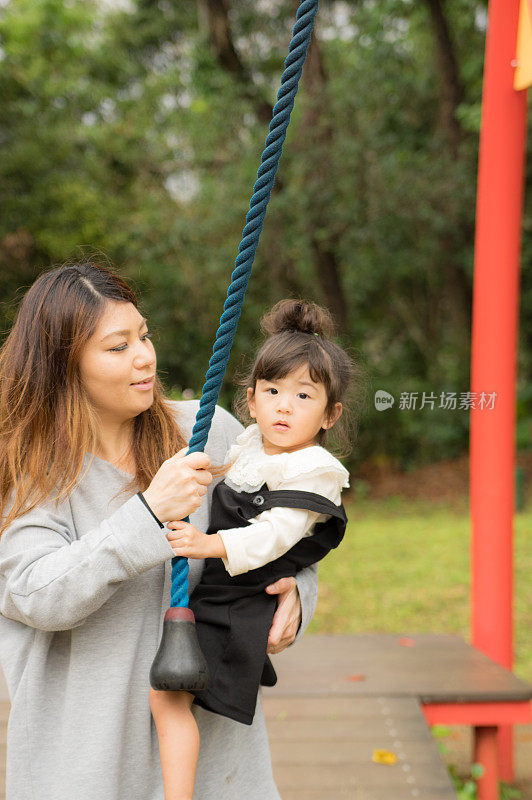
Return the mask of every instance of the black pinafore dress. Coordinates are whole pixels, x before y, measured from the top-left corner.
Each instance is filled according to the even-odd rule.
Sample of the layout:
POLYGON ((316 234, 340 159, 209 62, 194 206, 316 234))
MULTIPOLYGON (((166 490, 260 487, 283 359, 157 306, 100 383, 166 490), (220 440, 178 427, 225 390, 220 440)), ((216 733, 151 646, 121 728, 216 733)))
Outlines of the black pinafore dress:
POLYGON ((233 577, 229 575, 221 559, 207 558, 201 579, 191 594, 189 605, 194 613, 199 643, 207 661, 211 678, 209 688, 194 693, 196 703, 209 710, 248 725, 253 721, 259 685, 275 685, 277 677, 266 651, 269 632, 277 604, 277 596, 266 594, 265 587, 283 577, 295 576, 298 571, 320 560, 333 548, 337 547, 344 536, 347 520, 343 505, 337 506, 325 497, 311 492, 292 490, 269 491, 266 484, 253 493, 235 491, 222 481, 214 489, 208 534, 250 524, 249 520, 266 510, 278 506, 304 509, 331 515, 325 522, 317 523, 311 535, 303 538, 279 558, 261 567, 233 577))

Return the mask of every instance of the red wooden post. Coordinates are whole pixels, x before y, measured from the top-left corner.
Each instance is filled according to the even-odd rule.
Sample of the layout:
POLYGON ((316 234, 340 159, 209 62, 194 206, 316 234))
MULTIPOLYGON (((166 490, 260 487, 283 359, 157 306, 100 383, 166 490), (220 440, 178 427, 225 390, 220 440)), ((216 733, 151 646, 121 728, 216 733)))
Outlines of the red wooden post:
POLYGON ((484 774, 478 781, 478 796, 483 800, 499 800, 498 781, 497 744, 497 728, 493 726, 491 727, 479 727, 475 728, 475 761, 484 765, 484 774))
MULTIPOLYGON (((485 57, 477 196, 472 339, 471 392, 497 392, 494 410, 471 410, 470 463, 472 602, 472 644, 510 670, 513 663, 513 533, 515 446, 515 397, 519 283, 519 267, 526 123, 526 92, 513 90, 514 61, 516 48, 519 0, 490 0, 485 57)), ((506 726, 499 734, 500 776, 504 781, 513 779, 512 729, 506 726)))

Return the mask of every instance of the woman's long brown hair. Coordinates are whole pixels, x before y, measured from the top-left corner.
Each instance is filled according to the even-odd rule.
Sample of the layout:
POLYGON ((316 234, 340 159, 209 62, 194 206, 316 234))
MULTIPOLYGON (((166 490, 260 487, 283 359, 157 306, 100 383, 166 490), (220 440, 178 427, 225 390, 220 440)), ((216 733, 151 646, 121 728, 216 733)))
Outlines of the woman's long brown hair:
MULTIPOLYGON (((135 294, 122 278, 105 267, 91 260, 53 268, 40 275, 23 297, 12 329, 0 350, 0 513, 2 520, 0 535, 18 517, 54 494, 58 503, 68 496, 78 481, 86 453, 95 451, 98 441, 98 422, 82 384, 79 368, 80 357, 85 345, 94 332, 108 301, 127 302, 139 307, 135 294)), ((185 446, 186 442, 164 397, 161 382, 155 377, 153 405, 134 419, 132 451, 136 465, 136 475, 123 491, 146 489, 162 462, 185 446)))

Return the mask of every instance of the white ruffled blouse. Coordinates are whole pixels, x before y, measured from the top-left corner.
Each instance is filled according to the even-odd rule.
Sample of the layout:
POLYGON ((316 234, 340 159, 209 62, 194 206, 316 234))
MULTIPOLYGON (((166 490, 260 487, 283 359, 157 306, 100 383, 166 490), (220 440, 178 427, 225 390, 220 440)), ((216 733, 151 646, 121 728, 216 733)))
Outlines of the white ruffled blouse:
MULTIPOLYGON (((316 445, 295 451, 271 455, 265 453, 259 428, 256 423, 246 428, 237 438, 227 455, 226 463, 234 462, 225 475, 225 482, 236 491, 255 492, 266 482, 269 490, 286 489, 313 492, 327 498, 337 505, 341 503, 341 490, 349 486, 349 473, 341 463, 323 447, 316 445)), ((325 520, 330 516, 307 510, 274 507, 251 519, 248 526, 219 531, 228 556, 222 560, 230 575, 236 575, 262 566, 281 556, 302 538, 311 534, 315 524, 325 520)))

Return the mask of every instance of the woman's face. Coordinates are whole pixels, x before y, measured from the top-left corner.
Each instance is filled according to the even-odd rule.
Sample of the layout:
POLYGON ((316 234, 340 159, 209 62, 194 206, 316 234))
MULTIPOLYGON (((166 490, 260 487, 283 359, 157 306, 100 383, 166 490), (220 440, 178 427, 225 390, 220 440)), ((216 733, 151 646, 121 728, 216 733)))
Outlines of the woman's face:
POLYGON ((153 388, 156 369, 156 354, 144 319, 132 303, 109 301, 93 335, 88 341, 82 353, 79 366, 82 382, 89 398, 103 423, 120 423, 133 418, 150 407, 153 402, 153 388), (148 378, 152 380, 142 384, 137 383, 148 378))

